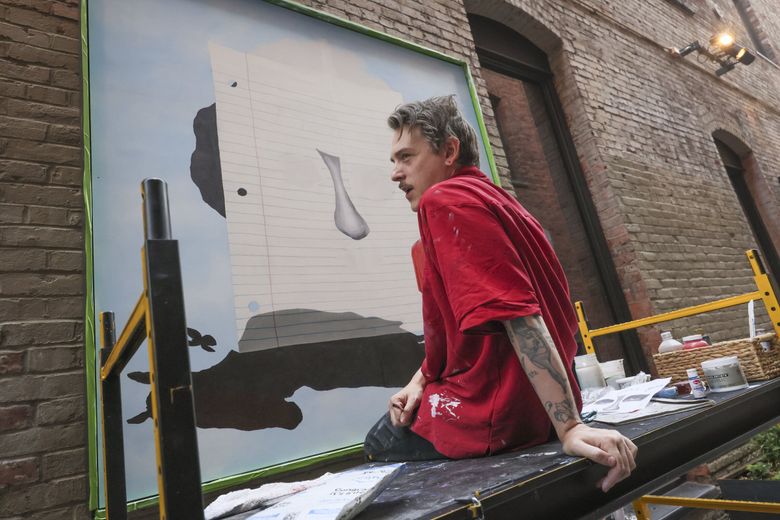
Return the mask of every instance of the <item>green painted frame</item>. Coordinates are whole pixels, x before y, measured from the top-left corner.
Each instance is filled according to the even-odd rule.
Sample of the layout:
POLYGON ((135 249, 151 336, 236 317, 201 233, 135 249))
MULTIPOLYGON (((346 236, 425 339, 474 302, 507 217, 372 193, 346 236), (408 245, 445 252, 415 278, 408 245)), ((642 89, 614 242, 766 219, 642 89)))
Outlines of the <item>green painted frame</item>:
MULTIPOLYGON (((95 511, 95 519, 105 519, 104 509, 98 509, 99 476, 98 471, 98 438, 99 434, 96 374, 95 360, 97 353, 94 316, 92 198, 89 74, 88 25, 88 0, 81 0, 82 87, 83 101, 82 117, 83 131, 83 191, 85 211, 84 244, 86 262, 85 275, 86 282, 85 327, 86 370, 89 482, 89 509, 95 511)), ((467 83, 489 165, 491 177, 495 184, 501 185, 483 117, 480 103, 468 62, 336 16, 289 0, 261 0, 340 27, 396 45, 462 67, 467 83)), ((254 480, 258 478, 271 476, 356 454, 362 449, 362 443, 339 449, 203 483, 203 492, 207 493, 254 480)), ((157 505, 159 500, 156 495, 127 503, 129 512, 157 505)))

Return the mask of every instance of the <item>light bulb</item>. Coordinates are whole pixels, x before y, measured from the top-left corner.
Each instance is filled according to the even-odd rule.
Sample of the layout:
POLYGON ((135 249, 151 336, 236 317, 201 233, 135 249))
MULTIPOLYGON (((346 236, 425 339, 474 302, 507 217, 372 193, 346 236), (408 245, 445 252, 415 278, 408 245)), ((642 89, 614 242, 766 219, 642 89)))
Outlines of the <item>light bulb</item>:
POLYGON ((734 38, 731 34, 725 33, 723 33, 717 37, 717 44, 722 47, 727 47, 733 44, 734 42, 734 38))

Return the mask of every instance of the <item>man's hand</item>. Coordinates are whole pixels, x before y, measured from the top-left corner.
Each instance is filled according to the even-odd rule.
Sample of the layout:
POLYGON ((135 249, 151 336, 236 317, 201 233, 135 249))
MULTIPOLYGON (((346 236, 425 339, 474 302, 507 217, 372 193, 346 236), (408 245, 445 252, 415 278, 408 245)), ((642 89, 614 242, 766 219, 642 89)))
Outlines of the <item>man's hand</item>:
POLYGON ((518 318, 504 322, 508 335, 524 370, 546 410, 565 452, 571 455, 582 456, 610 468, 606 476, 596 484, 605 492, 621 480, 627 478, 636 466, 634 460, 638 448, 629 440, 614 430, 595 429, 582 424, 570 384, 558 351, 541 316, 537 315, 518 318))
POLYGON ((389 407, 390 418, 393 426, 410 426, 414 413, 420 404, 425 384, 425 380, 420 370, 418 371, 409 383, 402 389, 390 398, 389 407))
POLYGON ((577 424, 566 432, 561 440, 564 452, 570 455, 584 457, 610 468, 606 476, 598 482, 597 486, 606 492, 620 481, 628 477, 636 465, 634 460, 638 449, 632 441, 614 430, 592 428, 583 424, 577 424))

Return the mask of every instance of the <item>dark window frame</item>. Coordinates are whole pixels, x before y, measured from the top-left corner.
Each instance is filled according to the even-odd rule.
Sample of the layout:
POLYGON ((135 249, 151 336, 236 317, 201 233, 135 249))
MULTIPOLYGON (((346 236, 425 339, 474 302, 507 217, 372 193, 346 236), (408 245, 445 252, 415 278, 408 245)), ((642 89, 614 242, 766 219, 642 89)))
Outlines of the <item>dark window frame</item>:
MULTIPOLYGON (((626 322, 635 319, 631 313, 594 204, 577 156, 576 149, 565 120, 564 112, 553 83, 553 75, 550 69, 534 64, 517 60, 481 47, 477 41, 476 50, 482 67, 517 79, 535 84, 541 88, 545 105, 561 155, 566 172, 586 234, 605 292, 609 308, 616 323, 626 322)), ((620 333, 628 369, 634 373, 641 371, 650 372, 638 335, 634 329, 620 333)))
POLYGON ((729 145, 717 137, 713 136, 713 140, 719 153, 719 157, 722 163, 755 239, 761 251, 763 261, 775 288, 778 288, 777 282, 780 275, 780 255, 776 248, 756 202, 749 188, 748 183, 744 176, 745 168, 744 162, 738 153, 729 145))

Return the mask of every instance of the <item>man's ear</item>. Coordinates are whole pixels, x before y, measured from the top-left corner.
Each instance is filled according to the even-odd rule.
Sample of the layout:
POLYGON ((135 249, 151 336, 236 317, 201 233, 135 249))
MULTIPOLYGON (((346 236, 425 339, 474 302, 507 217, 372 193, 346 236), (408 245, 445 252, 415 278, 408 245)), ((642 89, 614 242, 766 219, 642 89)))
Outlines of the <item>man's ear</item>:
POLYGON ((459 139, 453 136, 449 136, 445 142, 443 147, 445 163, 447 166, 451 166, 457 163, 459 158, 460 152, 460 143, 459 139))

